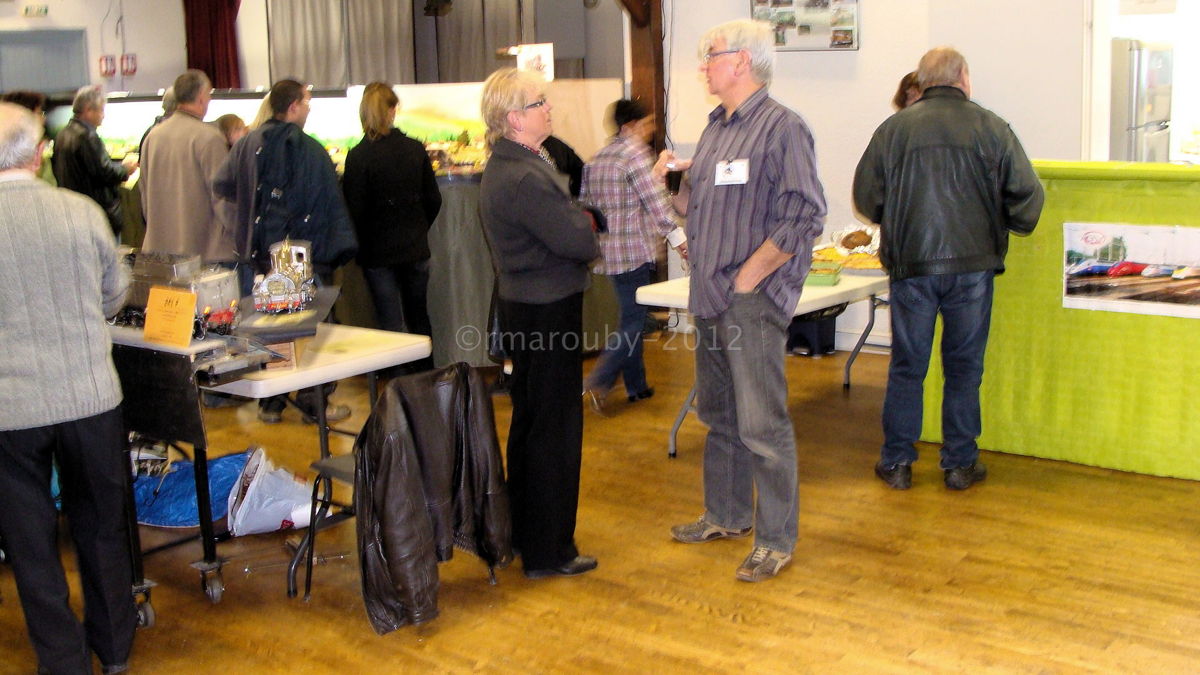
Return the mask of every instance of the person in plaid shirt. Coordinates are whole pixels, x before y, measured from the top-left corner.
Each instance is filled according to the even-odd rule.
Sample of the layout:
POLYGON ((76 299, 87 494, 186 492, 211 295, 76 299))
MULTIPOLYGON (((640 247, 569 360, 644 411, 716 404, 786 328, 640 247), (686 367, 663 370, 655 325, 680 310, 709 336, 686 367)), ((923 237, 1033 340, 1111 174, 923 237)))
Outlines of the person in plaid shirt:
POLYGON ((649 284, 655 267, 657 240, 663 237, 682 254, 686 255, 686 239, 663 183, 653 177, 654 154, 648 144, 654 133, 654 123, 644 105, 635 100, 620 99, 613 108, 613 121, 618 134, 585 166, 581 201, 599 209, 607 218, 607 232, 598 235, 603 258, 593 269, 612 278, 620 308, 620 328, 610 338, 599 362, 585 382, 584 398, 595 411, 602 413, 605 399, 618 375, 622 376, 629 402, 634 402, 651 397, 655 391, 647 384, 643 356, 643 331, 647 310, 635 301, 636 288, 649 284))

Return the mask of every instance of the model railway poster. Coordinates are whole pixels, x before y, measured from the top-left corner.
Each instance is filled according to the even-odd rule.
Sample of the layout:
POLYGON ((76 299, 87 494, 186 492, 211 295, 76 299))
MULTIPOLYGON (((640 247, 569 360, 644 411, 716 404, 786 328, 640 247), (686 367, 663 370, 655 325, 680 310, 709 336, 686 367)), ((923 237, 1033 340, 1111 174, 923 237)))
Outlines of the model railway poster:
POLYGON ((815 50, 857 50, 859 46, 858 0, 752 0, 753 19, 770 22, 774 26, 776 50, 788 51, 815 50))
POLYGON ((1064 227, 1063 307, 1191 318, 1200 318, 1200 228, 1163 225, 1152 226, 1106 223, 1066 222, 1064 227))

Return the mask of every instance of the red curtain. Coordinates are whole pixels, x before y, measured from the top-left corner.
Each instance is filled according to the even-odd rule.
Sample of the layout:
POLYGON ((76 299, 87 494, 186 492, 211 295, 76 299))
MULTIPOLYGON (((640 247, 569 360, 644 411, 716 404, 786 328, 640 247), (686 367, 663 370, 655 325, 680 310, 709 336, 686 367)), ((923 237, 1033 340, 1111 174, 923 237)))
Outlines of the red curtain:
POLYGON ((236 89, 242 87, 238 59, 238 50, 236 30, 236 20, 241 0, 183 0, 185 19, 187 67, 204 71, 209 77, 215 89, 236 89))

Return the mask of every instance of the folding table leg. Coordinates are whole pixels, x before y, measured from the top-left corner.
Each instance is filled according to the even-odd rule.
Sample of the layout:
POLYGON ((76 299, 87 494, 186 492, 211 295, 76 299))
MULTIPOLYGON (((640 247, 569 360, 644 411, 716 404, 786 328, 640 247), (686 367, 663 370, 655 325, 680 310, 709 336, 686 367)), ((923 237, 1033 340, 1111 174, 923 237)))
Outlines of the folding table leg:
POLYGON ((867 339, 874 326, 876 315, 876 309, 880 307, 887 306, 887 301, 879 299, 874 295, 869 296, 869 314, 867 323, 848 359, 844 367, 843 389, 847 391, 850 387, 850 376, 851 368, 867 339))
POLYGON ((668 442, 668 454, 669 458, 676 458, 677 454, 677 435, 680 428, 688 413, 694 409, 693 405, 696 397, 696 387, 694 384, 679 411, 670 432, 668 442))
POLYGON ((223 561, 216 556, 216 537, 214 531, 207 467, 207 450, 202 444, 194 446, 194 473, 201 540, 204 558, 200 561, 191 564, 201 572, 202 588, 214 604, 220 601, 224 590, 221 569, 223 561))

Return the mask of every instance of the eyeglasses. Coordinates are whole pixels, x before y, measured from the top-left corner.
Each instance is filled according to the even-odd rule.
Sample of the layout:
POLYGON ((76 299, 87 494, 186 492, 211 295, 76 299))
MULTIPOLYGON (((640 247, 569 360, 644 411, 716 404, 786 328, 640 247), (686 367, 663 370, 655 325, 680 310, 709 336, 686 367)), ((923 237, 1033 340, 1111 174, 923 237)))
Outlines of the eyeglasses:
POLYGON ((547 99, 543 96, 537 100, 522 107, 525 110, 529 110, 538 108, 542 107, 547 104, 547 99))
POLYGON ((709 52, 703 55, 703 60, 705 64, 709 64, 715 58, 722 55, 736 53, 742 51, 741 49, 728 49, 714 52, 709 52))

